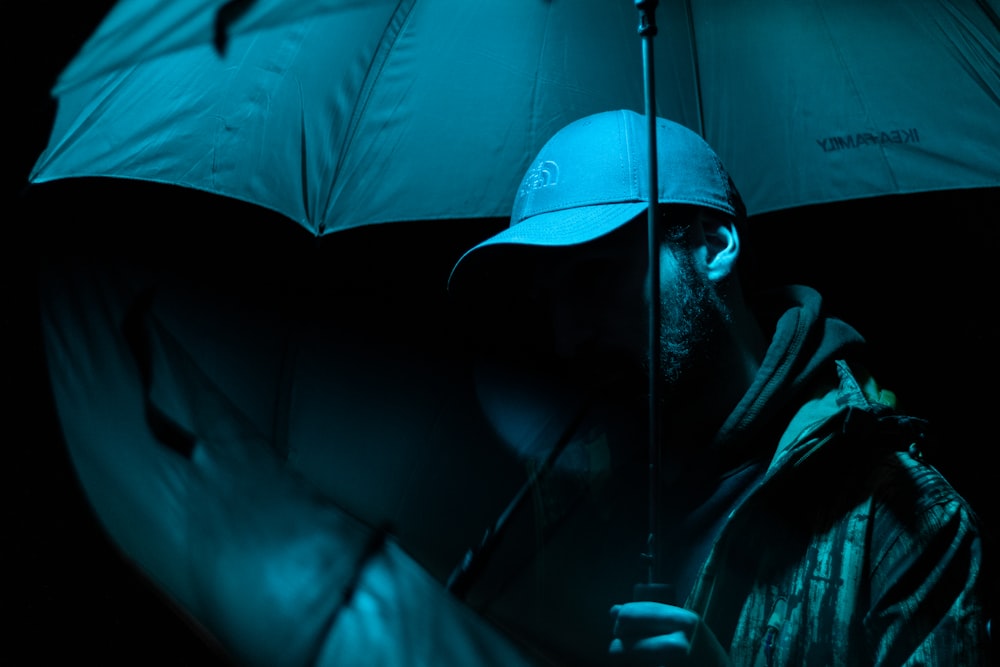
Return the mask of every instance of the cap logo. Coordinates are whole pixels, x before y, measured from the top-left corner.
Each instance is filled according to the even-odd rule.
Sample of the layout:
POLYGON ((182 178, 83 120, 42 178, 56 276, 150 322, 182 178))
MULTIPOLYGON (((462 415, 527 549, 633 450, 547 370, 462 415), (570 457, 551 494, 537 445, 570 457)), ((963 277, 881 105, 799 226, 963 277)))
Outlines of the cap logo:
POLYGON ((559 167, 554 161, 548 160, 540 161, 531 168, 525 176, 519 195, 523 196, 531 191, 555 185, 558 183, 559 173, 559 167))

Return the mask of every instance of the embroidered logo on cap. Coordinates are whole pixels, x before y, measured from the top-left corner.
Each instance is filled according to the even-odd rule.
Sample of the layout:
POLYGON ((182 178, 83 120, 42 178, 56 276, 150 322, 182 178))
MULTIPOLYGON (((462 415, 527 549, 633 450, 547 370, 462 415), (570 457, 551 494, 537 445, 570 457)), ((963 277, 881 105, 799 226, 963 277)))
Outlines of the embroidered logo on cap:
POLYGON ((559 166, 553 161, 547 160, 537 162, 527 173, 523 181, 519 196, 524 196, 530 191, 555 185, 558 183, 559 173, 559 166))

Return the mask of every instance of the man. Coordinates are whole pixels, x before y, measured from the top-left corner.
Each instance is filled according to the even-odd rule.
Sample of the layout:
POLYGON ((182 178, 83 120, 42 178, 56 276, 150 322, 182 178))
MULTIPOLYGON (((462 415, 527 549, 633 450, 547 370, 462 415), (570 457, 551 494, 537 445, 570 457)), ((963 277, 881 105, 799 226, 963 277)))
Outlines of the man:
MULTIPOLYGON (((598 437, 577 435, 579 466, 565 465, 537 483, 534 539, 501 546, 469 592, 468 602, 533 647, 541 657, 560 664, 911 665, 986 665, 989 646, 980 537, 973 511, 921 455, 922 423, 897 412, 893 394, 879 388, 864 366, 864 340, 851 326, 824 313, 820 294, 802 285, 744 297, 745 212, 739 195, 716 155, 695 133, 658 119, 657 150, 660 207, 658 368, 649 369, 649 278, 646 239, 648 162, 645 119, 630 111, 614 111, 588 116, 560 130, 540 151, 517 191, 510 227, 467 252, 453 270, 449 289, 465 298, 507 299, 502 312, 510 320, 510 304, 534 303, 547 318, 549 338, 524 371, 546 378, 554 372, 541 362, 551 356, 555 375, 612 425, 638 420, 635 401, 649 386, 643 374, 656 372, 663 459, 657 542, 663 579, 674 589, 673 601, 632 600, 629 583, 639 582, 644 493, 643 433, 610 426, 598 437), (594 456, 596 441, 609 448, 594 456)), ((495 404, 518 402, 513 395, 484 405, 502 432, 511 417, 495 404)), ((510 327, 494 346, 501 352, 513 333, 521 324, 510 327)))

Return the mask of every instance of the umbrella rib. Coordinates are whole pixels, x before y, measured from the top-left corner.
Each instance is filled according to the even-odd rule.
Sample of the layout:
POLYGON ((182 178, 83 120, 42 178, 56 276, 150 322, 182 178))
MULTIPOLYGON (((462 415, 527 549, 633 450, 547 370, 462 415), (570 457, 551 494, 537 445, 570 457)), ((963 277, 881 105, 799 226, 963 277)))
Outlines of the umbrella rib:
MULTIPOLYGON (((458 565, 452 572, 446 583, 446 588, 458 598, 463 600, 476 579, 484 568, 505 534, 510 519, 523 504, 528 495, 542 480, 568 445, 590 408, 590 400, 585 400, 579 407, 571 421, 564 427, 558 440, 538 466, 530 471, 529 475, 496 520, 485 532, 479 544, 468 550, 458 565)), ((547 432, 542 432, 535 442, 545 439, 547 432)))
MULTIPOLYGON (((844 56, 844 51, 841 47, 831 27, 831 23, 822 8, 821 3, 817 3, 818 12, 831 44, 844 74, 850 86, 851 90, 864 114, 864 120, 869 126, 873 125, 871 109, 867 103, 852 69, 848 65, 848 60, 844 56)), ((892 190, 899 191, 899 183, 888 155, 886 145, 880 144, 876 148, 882 163, 892 183, 892 190)))
POLYGON ((545 22, 542 31, 543 39, 540 40, 536 59, 534 76, 532 77, 531 90, 530 110, 529 117, 531 124, 530 134, 533 141, 539 135, 537 123, 539 119, 539 114, 535 113, 537 105, 539 85, 538 84, 541 67, 548 42, 550 21, 551 17, 551 8, 546 4, 545 22))
MULTIPOLYGON (((349 153, 354 142, 361 119, 365 115, 375 84, 379 78, 389 57, 408 22, 417 0, 399 0, 388 21, 380 37, 376 51, 368 65, 360 91, 350 115, 344 143, 335 165, 332 182, 338 183, 345 158, 349 153)), ((319 234, 322 235, 326 230, 326 220, 332 201, 337 195, 338 189, 335 187, 330 189, 323 207, 323 217, 318 223, 319 234)))
POLYGON ((697 133, 703 137, 705 136, 704 119, 704 111, 702 99, 701 77, 699 63, 698 51, 691 0, 686 0, 685 4, 687 20, 687 25, 691 47, 692 58, 691 59, 697 121, 698 125, 696 129, 697 133))

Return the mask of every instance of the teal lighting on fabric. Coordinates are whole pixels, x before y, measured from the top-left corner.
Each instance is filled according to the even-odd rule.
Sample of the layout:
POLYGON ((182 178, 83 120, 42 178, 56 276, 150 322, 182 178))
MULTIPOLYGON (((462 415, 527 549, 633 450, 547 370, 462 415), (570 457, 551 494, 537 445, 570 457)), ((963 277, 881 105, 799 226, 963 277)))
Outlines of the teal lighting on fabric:
MULTIPOLYGON (((642 60, 634 7, 629 2, 506 2, 317 0, 252 2, 230 25, 224 54, 213 45, 216 12, 223 0, 186 0, 164 7, 135 0, 120 1, 53 88, 60 106, 49 144, 30 175, 33 182, 87 176, 139 179, 185 186, 253 203, 278 212, 317 235, 378 223, 508 216, 520 177, 543 142, 559 128, 583 116, 610 109, 643 110, 642 60)), ((978 0, 858 3, 773 0, 765 4, 694 0, 659 4, 656 67, 657 115, 694 129, 718 152, 744 197, 750 216, 799 206, 900 193, 1000 185, 993 147, 999 145, 1000 47, 995 19, 978 0)))

